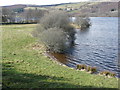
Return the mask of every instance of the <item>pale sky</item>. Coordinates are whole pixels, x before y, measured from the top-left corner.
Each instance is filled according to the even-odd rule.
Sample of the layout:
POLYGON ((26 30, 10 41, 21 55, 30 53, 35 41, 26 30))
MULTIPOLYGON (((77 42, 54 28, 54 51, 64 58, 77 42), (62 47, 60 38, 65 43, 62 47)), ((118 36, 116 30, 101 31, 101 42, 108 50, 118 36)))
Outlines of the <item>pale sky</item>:
POLYGON ((81 2, 90 1, 88 0, 0 0, 0 6, 10 5, 19 4, 30 4, 43 5, 56 4, 63 3, 76 2, 81 2))
POLYGON ((10 5, 19 4, 32 4, 41 5, 45 5, 56 4, 63 3, 76 2, 80 2, 93 1, 97 1, 102 2, 100 1, 104 2, 108 1, 112 2, 116 2, 120 1, 120 0, 0 0, 0 6, 10 5))

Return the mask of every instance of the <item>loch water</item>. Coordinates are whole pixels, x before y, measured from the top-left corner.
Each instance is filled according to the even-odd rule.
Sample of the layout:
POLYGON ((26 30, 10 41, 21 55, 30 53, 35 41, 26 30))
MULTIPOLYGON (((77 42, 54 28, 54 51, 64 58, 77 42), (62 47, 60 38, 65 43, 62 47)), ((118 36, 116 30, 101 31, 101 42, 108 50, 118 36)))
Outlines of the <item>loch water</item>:
POLYGON ((116 73, 119 78, 120 76, 118 74, 120 71, 118 67, 119 66, 118 63, 118 17, 90 17, 90 21, 92 25, 87 29, 86 30, 82 30, 76 29, 76 33, 75 38, 76 36, 75 45, 72 47, 71 47, 69 51, 65 55, 61 54, 50 54, 52 55, 60 62, 70 67, 76 68, 76 64, 85 64, 90 66, 97 67, 98 71, 102 71, 107 70, 116 73))

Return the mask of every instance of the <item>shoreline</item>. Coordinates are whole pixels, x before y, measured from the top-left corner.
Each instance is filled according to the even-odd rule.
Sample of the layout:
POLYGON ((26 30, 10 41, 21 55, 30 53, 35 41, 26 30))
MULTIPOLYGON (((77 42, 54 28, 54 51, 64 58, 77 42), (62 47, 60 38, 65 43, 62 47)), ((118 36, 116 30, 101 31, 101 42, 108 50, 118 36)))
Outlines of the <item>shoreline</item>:
MULTIPOLYGON (((2 63, 3 65, 2 71, 3 73, 3 77, 2 83, 4 83, 7 87, 14 88, 102 88, 118 88, 118 80, 115 78, 106 78, 102 76, 96 75, 92 75, 84 71, 79 71, 71 69, 68 67, 64 67, 60 65, 55 63, 57 61, 49 59, 44 53, 46 52, 43 45, 39 43, 39 46, 37 42, 36 44, 36 39, 31 36, 31 34, 30 34, 35 27, 37 25, 25 25, 25 27, 23 27, 20 25, 9 25, 11 26, 6 25, 1 27, 5 29, 3 29, 3 46, 4 51, 3 58, 4 59, 2 63)), ((6 88, 3 84, 3 89, 6 88)))
MULTIPOLYGON (((71 69, 73 69, 77 71, 86 71, 84 72, 88 73, 90 72, 88 72, 85 70, 79 70, 75 68, 71 67, 68 66, 62 63, 56 58, 53 56, 49 54, 48 53, 48 52, 44 51, 46 52, 42 54, 51 60, 55 63, 57 63, 59 65, 70 68, 71 69)), ((114 77, 102 75, 100 73, 100 71, 95 72, 97 73, 91 73, 90 74, 94 75, 92 74, 96 75, 103 76, 109 78, 115 78, 120 79, 120 77, 116 76, 114 77)), ((49 52, 49 53, 50 53, 51 52, 49 52)))

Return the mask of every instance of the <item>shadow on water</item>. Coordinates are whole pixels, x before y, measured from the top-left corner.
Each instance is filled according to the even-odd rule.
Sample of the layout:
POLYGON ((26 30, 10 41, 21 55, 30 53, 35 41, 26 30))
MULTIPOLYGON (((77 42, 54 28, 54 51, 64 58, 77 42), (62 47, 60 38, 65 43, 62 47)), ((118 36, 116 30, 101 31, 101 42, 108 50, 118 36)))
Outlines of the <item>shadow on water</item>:
POLYGON ((66 54, 54 53, 47 53, 47 55, 51 58, 60 62, 60 63, 67 64, 67 55, 66 54))
MULTIPOLYGON (((94 86, 84 86, 76 85, 68 83, 62 82, 65 81, 70 81, 69 76, 67 79, 63 77, 50 76, 46 75, 40 75, 29 73, 25 73, 16 71, 13 67, 14 67, 13 64, 9 64, 8 66, 8 63, 3 63, 3 77, 2 88, 5 90, 5 89, 16 88, 32 88, 30 89, 35 88, 97 88, 94 86)), ((101 88, 103 88, 102 86, 101 88)))
POLYGON ((82 34, 84 34, 89 33, 89 29, 91 28, 87 28, 83 30, 77 30, 82 34))
MULTIPOLYGON (((66 54, 52 53, 47 53, 49 57, 51 57, 53 59, 57 60, 59 62, 64 64, 68 66, 72 66, 68 64, 70 63, 68 61, 72 59, 75 59, 71 56, 75 53, 72 51, 74 51, 77 44, 75 43, 73 46, 72 45, 68 51, 66 51, 66 54)), ((87 28, 83 30, 77 29, 76 28, 76 33, 79 34, 85 34, 89 32, 89 28, 87 28)))
POLYGON ((75 46, 70 48, 71 49, 67 51, 68 53, 66 55, 67 59, 61 56, 62 55, 55 57, 61 62, 65 62, 63 63, 68 65, 67 66, 73 67, 77 64, 85 64, 90 66, 94 66, 98 68, 98 71, 101 71, 108 70, 108 71, 116 73, 118 77, 120 77, 119 73, 120 71, 118 65, 120 66, 119 61, 117 58, 118 57, 119 45, 120 47, 118 36, 118 25, 117 18, 109 17, 110 18, 102 17, 91 17, 92 26, 91 26, 85 30, 76 29, 76 31, 75 38, 76 36, 75 44, 76 44, 75 46), (106 23, 103 23, 104 22, 106 23))
MULTIPOLYGON (((75 48, 77 45, 75 42, 74 45, 70 47, 71 48, 67 50, 66 53, 67 54, 53 53, 47 53, 48 56, 53 59, 58 61, 59 62, 66 65, 70 67, 74 67, 75 69, 75 64, 74 66, 70 64, 69 60, 70 62, 70 60, 74 61, 74 57, 73 56, 74 52, 72 52, 76 49, 75 48)), ((83 30, 77 29, 76 28, 76 33, 79 34, 85 34, 89 32, 89 28, 87 28, 83 30)))

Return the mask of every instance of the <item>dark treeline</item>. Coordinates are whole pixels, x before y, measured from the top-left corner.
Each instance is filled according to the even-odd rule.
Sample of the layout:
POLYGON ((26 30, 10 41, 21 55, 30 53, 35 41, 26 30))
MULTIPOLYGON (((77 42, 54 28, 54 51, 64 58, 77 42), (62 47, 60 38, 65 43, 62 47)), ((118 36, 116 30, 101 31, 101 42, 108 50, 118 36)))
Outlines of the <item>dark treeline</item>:
POLYGON ((29 23, 37 23, 42 16, 44 16, 45 13, 49 13, 48 12, 47 10, 42 10, 37 8, 33 9, 22 9, 24 8, 16 9, 14 10, 3 7, 2 10, 2 22, 0 23, 5 24, 14 24, 19 23, 17 24, 22 23, 26 23, 24 24, 29 23))
POLYGON ((25 23, 18 22, 14 23, 16 22, 12 22, 8 23, 0 23, 0 25, 5 25, 18 24, 37 24, 37 22, 23 22, 25 23))

